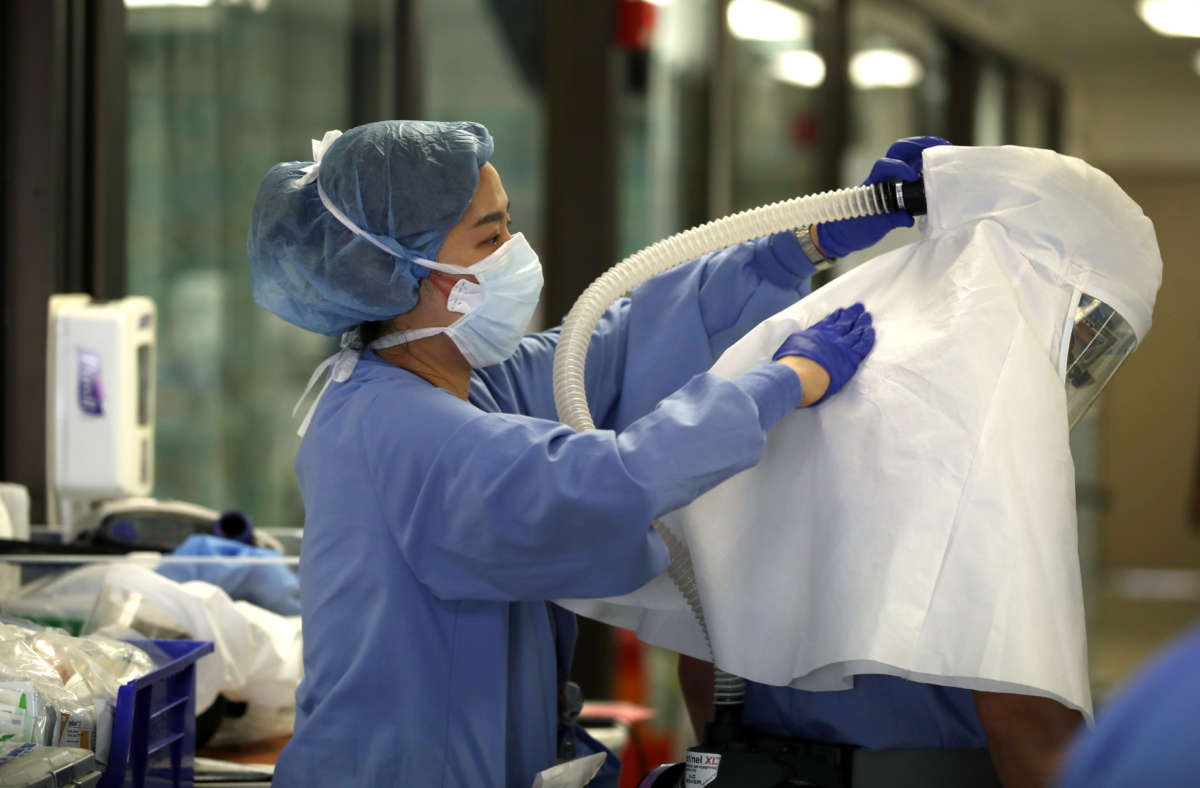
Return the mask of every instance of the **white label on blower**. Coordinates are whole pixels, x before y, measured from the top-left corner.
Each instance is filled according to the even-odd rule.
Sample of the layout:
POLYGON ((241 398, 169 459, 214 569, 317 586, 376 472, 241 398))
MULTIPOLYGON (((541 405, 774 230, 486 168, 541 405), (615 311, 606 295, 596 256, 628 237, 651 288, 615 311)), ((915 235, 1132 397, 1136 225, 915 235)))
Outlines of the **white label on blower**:
POLYGON ((684 785, 688 788, 698 788, 709 785, 717 777, 721 755, 710 753, 701 753, 688 751, 687 755, 684 785))

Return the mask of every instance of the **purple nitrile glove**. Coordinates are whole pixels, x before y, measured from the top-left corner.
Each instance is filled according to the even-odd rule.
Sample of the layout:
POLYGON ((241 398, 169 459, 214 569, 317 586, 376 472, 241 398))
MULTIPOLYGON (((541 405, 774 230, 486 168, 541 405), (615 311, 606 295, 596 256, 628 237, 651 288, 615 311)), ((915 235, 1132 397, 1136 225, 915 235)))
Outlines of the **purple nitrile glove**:
POLYGON ((873 346, 875 338, 871 315, 860 302, 849 307, 836 310, 814 325, 790 335, 773 355, 772 361, 788 356, 799 356, 811 359, 827 371, 831 380, 825 393, 814 405, 819 404, 841 389, 854 374, 873 346))
MULTIPOLYGON (((817 225, 817 243, 827 256, 837 258, 868 247, 876 243, 893 228, 913 226, 913 219, 905 210, 893 213, 842 220, 817 225)), ((949 144, 946 140, 933 136, 902 138, 891 145, 884 157, 876 160, 868 177, 861 184, 868 185, 884 181, 912 181, 917 179, 922 167, 922 154, 925 148, 937 145, 949 144)))

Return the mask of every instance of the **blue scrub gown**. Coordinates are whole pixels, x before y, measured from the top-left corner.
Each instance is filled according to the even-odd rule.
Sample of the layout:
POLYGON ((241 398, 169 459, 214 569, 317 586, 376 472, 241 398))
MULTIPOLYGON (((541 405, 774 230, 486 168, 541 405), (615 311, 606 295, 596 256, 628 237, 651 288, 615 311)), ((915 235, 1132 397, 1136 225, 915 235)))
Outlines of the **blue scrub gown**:
POLYGON ((551 384, 557 330, 526 337, 512 360, 472 373, 469 403, 365 351, 350 379, 327 389, 295 460, 307 518, 300 566, 306 677, 298 690, 296 733, 279 758, 274 782, 282 786, 529 787, 536 773, 556 763, 557 689, 565 675, 574 638, 573 619, 545 599, 616 595, 636 589, 667 567, 667 552, 649 523, 759 460, 768 428, 797 403, 801 388, 791 369, 768 363, 731 382, 705 372, 719 354, 754 325, 805 295, 813 268, 789 232, 709 255, 647 282, 605 313, 588 354, 586 387, 599 430, 578 434, 556 421, 551 384))
POLYGON ((987 748, 986 735, 976 713, 972 690, 921 683, 887 675, 860 675, 855 677, 853 689, 827 692, 812 692, 748 682, 743 719, 746 724, 769 734, 789 738, 803 738, 880 750, 926 748, 953 749, 987 748))

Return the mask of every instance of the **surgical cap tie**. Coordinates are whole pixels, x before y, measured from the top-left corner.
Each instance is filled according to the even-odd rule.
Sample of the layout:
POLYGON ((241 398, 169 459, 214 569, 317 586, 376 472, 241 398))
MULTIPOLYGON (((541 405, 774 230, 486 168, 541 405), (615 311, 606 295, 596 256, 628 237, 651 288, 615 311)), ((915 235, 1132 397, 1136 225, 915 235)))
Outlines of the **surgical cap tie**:
MULTIPOLYGON (((339 351, 322 361, 313 372, 302 394, 292 411, 293 418, 315 383, 326 370, 332 368, 329 376, 308 410, 298 430, 298 436, 304 436, 321 399, 332 382, 345 382, 353 373, 361 354, 362 342, 358 328, 342 333, 339 351)), ((340 223, 357 236, 367 240, 390 256, 397 257, 396 253, 359 227, 329 199, 319 180, 320 165, 324 154, 336 139, 342 135, 341 130, 331 130, 326 132, 321 140, 311 140, 314 163, 302 169, 303 175, 298 184, 302 186, 316 182, 319 197, 326 210, 340 223)))
POLYGON ((297 182, 301 186, 316 182, 318 195, 325 209, 341 224, 355 235, 369 242, 391 257, 399 257, 396 251, 381 242, 359 226, 334 204, 325 191, 319 179, 320 164, 324 154, 336 139, 343 134, 338 130, 331 130, 326 132, 321 141, 312 140, 314 163, 302 169, 304 176, 297 182))
MULTIPOLYGON (((325 191, 319 179, 319 173, 321 160, 326 150, 343 133, 338 130, 327 131, 320 141, 312 140, 314 163, 302 169, 305 174, 297 183, 301 186, 316 182, 318 195, 325 209, 341 224, 353 234, 367 241, 391 257, 401 257, 395 249, 390 248, 368 232, 360 227, 332 202, 325 191)), ((413 258, 419 265, 427 262, 418 256, 413 258)))
POLYGON ((317 181, 321 162, 324 154, 336 139, 342 136, 342 131, 334 129, 326 132, 321 140, 311 140, 314 163, 301 169, 304 174, 298 182, 301 187, 317 181))
POLYGON ((322 397, 332 382, 344 382, 350 378, 358 362, 362 348, 361 336, 357 328, 342 334, 340 342, 341 349, 320 363, 312 374, 302 394, 293 409, 291 416, 295 416, 308 393, 326 370, 332 368, 329 376, 307 412, 298 430, 298 435, 303 437, 322 397))
MULTIPOLYGON (((340 223, 355 235, 369 242, 390 256, 399 257, 395 250, 391 249, 356 224, 329 199, 318 178, 316 182, 319 197, 326 210, 340 223)), ((424 262, 418 257, 413 258, 420 263, 424 262)))
MULTIPOLYGON (((332 382, 344 382, 350 378, 361 356, 363 346, 359 329, 355 328, 344 333, 341 338, 341 349, 320 363, 312 374, 302 394, 293 409, 291 416, 295 417, 303 401, 322 374, 332 366, 332 370, 324 385, 310 406, 297 432, 301 438, 305 435, 319 402, 332 382)), ((430 337, 445 332, 447 327, 434 326, 430 327, 396 331, 379 338, 368 345, 371 349, 377 350, 384 349, 430 337)))

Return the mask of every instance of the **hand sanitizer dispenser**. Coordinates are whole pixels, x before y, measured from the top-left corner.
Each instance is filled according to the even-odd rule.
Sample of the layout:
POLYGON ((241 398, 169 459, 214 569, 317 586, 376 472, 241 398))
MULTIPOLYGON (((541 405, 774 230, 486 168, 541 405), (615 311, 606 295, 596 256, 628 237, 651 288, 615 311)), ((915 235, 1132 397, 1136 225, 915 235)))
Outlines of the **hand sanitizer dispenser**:
POLYGON ((49 305, 48 358, 47 459, 48 523, 62 526, 64 541, 70 541, 76 516, 97 501, 151 494, 154 477, 155 335, 156 311, 153 301, 144 297, 130 297, 108 302, 96 302, 84 294, 52 295, 49 305))

